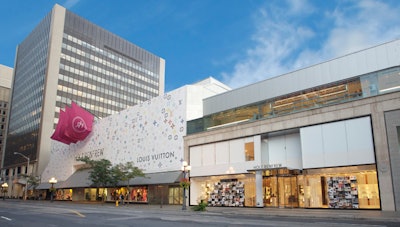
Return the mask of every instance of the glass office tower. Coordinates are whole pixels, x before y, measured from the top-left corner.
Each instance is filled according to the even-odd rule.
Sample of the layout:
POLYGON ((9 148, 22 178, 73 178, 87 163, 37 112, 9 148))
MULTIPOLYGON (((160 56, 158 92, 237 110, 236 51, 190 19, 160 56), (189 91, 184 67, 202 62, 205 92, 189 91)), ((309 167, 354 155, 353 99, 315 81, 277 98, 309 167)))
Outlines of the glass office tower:
POLYGON ((3 167, 9 178, 22 173, 40 175, 46 166, 50 155, 51 135, 57 123, 60 110, 74 101, 98 118, 105 117, 164 93, 165 60, 129 42, 80 17, 56 4, 53 9, 18 47, 15 64, 15 77, 13 85, 9 124, 3 167), (30 158, 30 164, 27 169, 27 160, 21 155, 15 155, 14 152, 18 152, 30 158))

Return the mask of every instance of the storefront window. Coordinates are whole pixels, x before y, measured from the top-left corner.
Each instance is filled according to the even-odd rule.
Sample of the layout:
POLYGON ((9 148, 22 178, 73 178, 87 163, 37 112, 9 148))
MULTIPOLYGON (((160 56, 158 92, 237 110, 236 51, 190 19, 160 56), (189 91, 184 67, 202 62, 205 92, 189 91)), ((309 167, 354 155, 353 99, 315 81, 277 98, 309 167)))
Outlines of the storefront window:
POLYGON ((173 205, 182 204, 182 187, 170 187, 169 190, 169 204, 175 204, 173 205))
POLYGON ((55 198, 53 199, 58 200, 72 200, 72 189, 58 189, 55 194, 55 198))
MULTIPOLYGON (((198 198, 199 202, 203 200, 208 203, 208 206, 228 206, 232 207, 255 206, 255 186, 254 177, 247 176, 241 175, 229 175, 231 176, 219 177, 213 177, 191 178, 193 183, 200 186, 201 191, 197 194, 192 197, 198 198)), ((191 192, 192 193, 196 193, 195 191, 191 192)))
POLYGON ((322 206, 322 200, 323 194, 322 196, 321 177, 318 175, 314 175, 310 176, 305 176, 304 189, 304 207, 313 208, 321 208, 322 206))
POLYGON ((102 197, 104 194, 107 199, 107 189, 99 188, 101 189, 91 188, 85 188, 84 192, 85 194, 85 200, 90 201, 101 201, 102 199, 102 197))
POLYGON ((147 198, 148 192, 148 191, 147 187, 133 187, 130 194, 131 198, 131 201, 136 202, 147 202, 148 200, 148 196, 147 198))
POLYGON ((245 160, 248 161, 254 161, 254 142, 248 142, 250 143, 245 143, 245 160))
POLYGON ((380 207, 379 190, 377 180, 377 175, 375 170, 354 171, 354 167, 345 167, 343 168, 338 168, 322 169, 320 174, 312 174, 303 176, 303 182, 299 182, 299 186, 304 187, 304 195, 303 199, 305 208, 322 208, 351 209, 379 209, 380 207))
POLYGON ((299 175, 300 171, 285 169, 272 169, 264 171, 263 178, 263 201, 265 207, 288 207, 292 208, 296 207, 309 208, 360 209, 380 209, 379 190, 377 180, 376 168, 375 165, 366 165, 364 166, 358 166, 331 168, 307 170, 303 171, 303 175, 299 175))

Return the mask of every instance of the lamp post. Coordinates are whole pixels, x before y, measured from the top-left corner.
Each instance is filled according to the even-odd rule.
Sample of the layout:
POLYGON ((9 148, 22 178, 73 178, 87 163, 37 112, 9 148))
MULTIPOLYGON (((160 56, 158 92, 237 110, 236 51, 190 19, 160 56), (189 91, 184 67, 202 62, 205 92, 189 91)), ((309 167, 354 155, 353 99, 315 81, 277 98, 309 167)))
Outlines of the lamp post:
POLYGON ((49 182, 51 185, 50 192, 51 190, 51 202, 53 202, 53 194, 55 190, 54 185, 55 183, 56 185, 57 181, 53 176, 49 181, 49 182))
POLYGON ((182 206, 182 210, 186 210, 186 197, 187 199, 186 192, 187 187, 188 189, 187 183, 189 182, 188 175, 189 171, 190 173, 191 167, 185 160, 184 162, 183 160, 181 169, 183 174, 183 192, 182 196, 183 196, 182 206))
MULTIPOLYGON (((26 156, 21 153, 17 152, 14 152, 14 155, 19 155, 26 159, 27 161, 27 169, 26 173, 28 174, 28 171, 30 163, 30 158, 26 156)), ((26 183, 24 191, 24 200, 28 199, 27 198, 27 192, 28 184, 28 180, 26 180, 26 183)))
POLYGON ((6 182, 1 185, 3 193, 3 200, 5 200, 5 193, 7 192, 8 186, 7 182, 6 182))

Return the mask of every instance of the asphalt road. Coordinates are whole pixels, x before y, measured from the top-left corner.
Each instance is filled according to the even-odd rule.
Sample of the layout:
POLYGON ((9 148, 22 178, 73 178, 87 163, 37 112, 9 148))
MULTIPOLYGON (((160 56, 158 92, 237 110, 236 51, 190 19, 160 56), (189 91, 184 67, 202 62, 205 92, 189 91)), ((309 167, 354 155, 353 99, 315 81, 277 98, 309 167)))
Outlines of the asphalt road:
POLYGON ((167 227, 188 226, 208 226, 212 227, 217 226, 272 226, 276 227, 297 226, 310 226, 338 227, 349 226, 355 227, 362 226, 366 227, 389 226, 400 226, 399 223, 380 221, 343 219, 327 219, 304 217, 284 217, 260 216, 240 214, 198 212, 162 209, 143 209, 139 206, 122 206, 116 207, 111 205, 91 204, 62 203, 51 203, 47 201, 25 201, 21 202, 7 201, 0 201, 0 227, 16 226, 28 227, 65 226, 128 226, 152 227, 159 226, 167 227))

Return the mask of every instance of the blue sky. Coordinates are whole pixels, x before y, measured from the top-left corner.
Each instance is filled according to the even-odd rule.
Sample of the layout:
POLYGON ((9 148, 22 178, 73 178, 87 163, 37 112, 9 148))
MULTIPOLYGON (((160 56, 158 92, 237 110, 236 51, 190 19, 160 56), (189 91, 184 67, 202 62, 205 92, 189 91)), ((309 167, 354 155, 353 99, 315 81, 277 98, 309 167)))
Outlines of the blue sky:
POLYGON ((210 76, 215 78, 233 88, 239 87, 276 76, 396 39, 400 39, 400 25, 399 21, 400 1, 395 0, 259 0, 81 0, 14 0, 10 1, 2 1, 0 9, 0 27, 2 31, 0 42, 0 64, 13 67, 16 46, 22 41, 57 3, 73 12, 166 60, 166 91, 170 91, 187 84, 191 84, 210 76))

